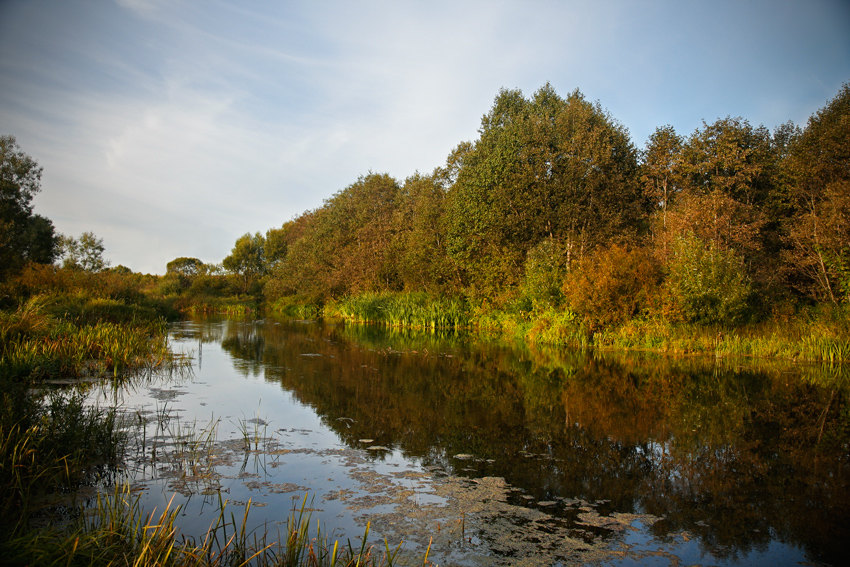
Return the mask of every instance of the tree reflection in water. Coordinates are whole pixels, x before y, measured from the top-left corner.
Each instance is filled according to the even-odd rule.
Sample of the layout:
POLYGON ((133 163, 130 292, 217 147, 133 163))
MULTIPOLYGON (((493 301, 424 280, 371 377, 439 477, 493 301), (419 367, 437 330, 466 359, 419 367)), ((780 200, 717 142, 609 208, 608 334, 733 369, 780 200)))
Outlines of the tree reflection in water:
POLYGON ((605 503, 597 510, 652 514, 664 518, 650 528, 657 538, 688 531, 715 557, 733 560, 778 540, 804 548, 811 560, 841 563, 849 525, 850 417, 847 368, 803 366, 743 359, 673 358, 646 354, 600 353, 478 342, 467 336, 426 334, 373 327, 271 322, 228 325, 223 333, 201 339, 220 342, 243 374, 263 373, 310 407, 353 448, 365 437, 458 475, 501 477, 537 501, 576 499, 605 503), (475 459, 455 459, 459 455, 473 455, 475 459))

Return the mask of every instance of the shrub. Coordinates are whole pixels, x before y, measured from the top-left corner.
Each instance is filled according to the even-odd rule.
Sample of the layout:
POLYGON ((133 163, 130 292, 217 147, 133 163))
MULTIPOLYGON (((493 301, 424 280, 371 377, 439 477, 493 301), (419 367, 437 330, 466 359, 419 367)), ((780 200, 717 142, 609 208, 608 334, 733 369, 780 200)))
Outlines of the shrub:
POLYGON ((671 292, 671 298, 688 322, 708 324, 737 324, 744 321, 749 307, 748 301, 751 293, 750 283, 744 271, 742 259, 731 249, 720 249, 703 241, 691 233, 685 236, 677 238, 673 247, 673 256, 669 267, 668 286, 671 292))
POLYGON ((561 286, 566 273, 565 260, 560 246, 549 239, 544 239, 528 252, 525 263, 525 271, 523 283, 523 290, 532 303, 534 308, 539 310, 559 306, 563 301, 561 286))
POLYGON ((620 323, 654 308, 662 279, 662 270, 660 264, 648 250, 641 248, 629 248, 619 245, 614 245, 598 252, 593 256, 583 261, 565 279, 563 289, 566 302, 571 310, 582 315, 593 324, 609 325, 620 323))
POLYGON ((198 275, 193 278, 187 292, 189 296, 195 297, 200 296, 224 296, 235 295, 236 291, 232 289, 226 277, 215 275, 198 275))

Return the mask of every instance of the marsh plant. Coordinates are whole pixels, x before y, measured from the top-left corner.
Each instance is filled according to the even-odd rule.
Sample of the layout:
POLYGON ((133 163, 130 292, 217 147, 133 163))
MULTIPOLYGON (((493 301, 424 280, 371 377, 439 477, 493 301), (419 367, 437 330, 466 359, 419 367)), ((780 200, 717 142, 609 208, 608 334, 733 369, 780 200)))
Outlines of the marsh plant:
POLYGON ((369 528, 368 524, 359 546, 349 540, 344 544, 330 538, 318 522, 314 536, 311 530, 311 518, 306 495, 300 507, 291 510, 283 533, 273 534, 246 529, 252 504, 249 500, 240 514, 232 512, 227 501, 219 496, 217 517, 201 537, 188 537, 181 534, 176 524, 182 508, 171 500, 162 510, 144 511, 140 505, 140 500, 127 485, 121 485, 111 495, 98 495, 95 504, 83 514, 62 534, 51 530, 27 533, 12 540, 4 551, 0 564, 59 565, 131 565, 135 567, 222 567, 240 566, 271 567, 388 567, 410 563, 410 557, 402 553, 400 545, 393 550, 385 540, 382 545, 368 543, 369 528))
POLYGON ((435 330, 440 329, 465 327, 469 322, 468 306, 465 301, 454 298, 433 298, 424 293, 367 293, 362 295, 346 297, 335 303, 326 305, 325 314, 332 317, 339 317, 350 322, 361 322, 380 323, 388 325, 435 330))

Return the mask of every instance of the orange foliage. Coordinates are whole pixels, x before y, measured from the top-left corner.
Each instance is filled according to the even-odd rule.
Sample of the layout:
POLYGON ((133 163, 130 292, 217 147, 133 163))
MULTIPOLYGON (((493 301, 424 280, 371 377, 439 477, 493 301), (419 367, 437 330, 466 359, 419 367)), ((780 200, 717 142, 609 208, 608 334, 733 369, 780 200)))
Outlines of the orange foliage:
POLYGON ((654 311, 659 300, 663 268, 650 251, 644 248, 630 248, 615 244, 580 263, 577 269, 570 273, 564 281, 563 291, 567 305, 593 323, 606 325, 625 321, 648 310, 654 311))

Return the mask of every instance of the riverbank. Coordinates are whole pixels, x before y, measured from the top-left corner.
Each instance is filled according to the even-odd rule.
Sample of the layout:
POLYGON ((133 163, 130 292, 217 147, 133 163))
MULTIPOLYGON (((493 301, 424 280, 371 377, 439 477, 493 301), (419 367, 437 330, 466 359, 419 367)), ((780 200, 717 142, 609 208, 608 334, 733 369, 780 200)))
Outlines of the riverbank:
MULTIPOLYGON (((6 309, 0 311, 0 496, 0 565, 54 565, 219 566, 252 563, 258 565, 391 565, 398 556, 395 552, 363 546, 342 548, 321 532, 314 534, 309 530, 310 515, 304 506, 290 517, 282 540, 270 542, 265 534, 247 533, 245 527, 250 504, 239 518, 226 509, 226 501, 219 498, 219 516, 202 539, 184 538, 174 525, 182 506, 170 504, 162 511, 142 509, 136 494, 122 481, 128 444, 136 441, 144 427, 114 407, 93 407, 86 402, 85 393, 96 384, 109 383, 113 389, 143 379, 186 370, 188 361, 172 352, 168 339, 166 319, 180 306, 144 295, 137 287, 126 287, 121 294, 108 285, 111 275, 79 275, 82 285, 42 285, 17 288, 18 296, 5 295, 6 309)), ((68 284, 68 274, 61 274, 63 284, 68 284)), ((196 431, 183 431, 186 436, 197 436, 196 431)), ((235 311, 244 314, 250 307, 235 311)))
MULTIPOLYGON (((633 319, 607 325, 596 324, 566 309, 536 309, 516 303, 496 307, 485 301, 474 302, 461 299, 431 298, 425 294, 407 293, 362 294, 326 303, 321 311, 323 316, 353 323, 374 323, 392 326, 428 329, 462 328, 485 334, 525 341, 529 343, 612 350, 638 350, 670 354, 700 354, 716 356, 746 356, 816 362, 843 363, 850 361, 850 314, 846 305, 826 305, 775 312, 762 320, 740 325, 707 325, 670 321, 661 316, 633 319)), ((283 312, 319 312, 318 307, 301 307, 280 302, 271 308, 283 312)))

